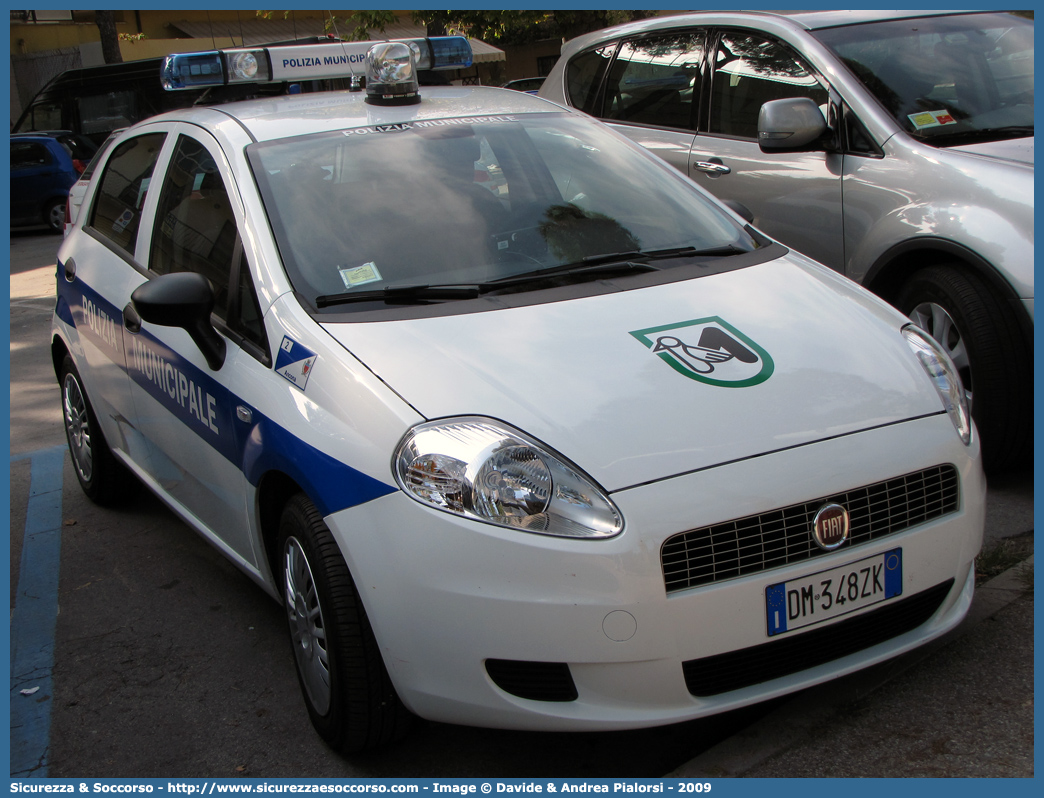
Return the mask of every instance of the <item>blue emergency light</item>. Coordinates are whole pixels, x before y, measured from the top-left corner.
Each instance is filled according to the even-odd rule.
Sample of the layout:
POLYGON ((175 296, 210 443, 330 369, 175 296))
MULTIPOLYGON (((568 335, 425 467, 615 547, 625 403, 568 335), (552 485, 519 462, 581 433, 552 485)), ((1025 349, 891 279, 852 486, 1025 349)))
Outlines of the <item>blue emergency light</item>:
MULTIPOLYGON (((161 82, 165 90, 185 90, 233 84, 309 80, 350 77, 364 71, 369 51, 376 45, 385 45, 390 42, 336 42, 307 45, 232 49, 167 55, 161 69, 161 82)), ((427 70, 461 69, 471 66, 473 58, 470 42, 463 36, 438 37, 392 40, 409 47, 415 59, 416 69, 427 70)))

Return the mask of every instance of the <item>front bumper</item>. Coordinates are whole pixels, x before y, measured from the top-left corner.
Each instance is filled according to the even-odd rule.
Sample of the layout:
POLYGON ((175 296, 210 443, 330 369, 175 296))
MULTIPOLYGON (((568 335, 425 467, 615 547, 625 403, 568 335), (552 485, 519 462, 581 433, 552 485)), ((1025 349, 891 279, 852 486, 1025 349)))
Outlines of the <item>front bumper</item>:
MULTIPOLYGON (((612 497, 625 517, 625 530, 616 539, 596 541, 567 540, 513 531, 429 509, 399 492, 326 518, 353 574, 392 679, 404 704, 423 718, 471 725, 539 730, 625 729, 682 721, 769 699, 867 666, 916 647, 956 626, 969 609, 974 585, 973 561, 981 546, 986 492, 975 441, 967 448, 960 444, 947 416, 940 415, 771 454, 617 492, 612 497), (956 512, 882 539, 784 567, 667 594, 660 559, 661 545, 672 534, 830 495, 944 463, 954 464, 960 477, 960 500, 956 512), (695 698, 687 687, 682 664, 832 628, 841 619, 768 639, 764 593, 768 586, 899 547, 903 550, 903 599, 951 581, 952 585, 925 623, 898 636, 807 669, 712 696, 695 698), (533 700, 501 690, 490 676, 486 660, 565 664, 576 690, 573 700, 533 700)), ((852 613, 851 619, 879 609, 881 605, 852 613)))

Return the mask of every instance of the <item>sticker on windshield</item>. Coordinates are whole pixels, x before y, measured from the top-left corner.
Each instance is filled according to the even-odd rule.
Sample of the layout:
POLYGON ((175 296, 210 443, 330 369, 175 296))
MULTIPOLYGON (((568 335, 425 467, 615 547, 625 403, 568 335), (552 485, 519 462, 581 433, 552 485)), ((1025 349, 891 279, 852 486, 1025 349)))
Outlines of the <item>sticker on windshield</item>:
POLYGON ((285 335, 280 345, 275 366, 275 371, 301 390, 304 390, 317 358, 316 354, 285 335))
POLYGON ((767 381, 775 368, 769 353, 743 333, 719 317, 709 317, 629 332, 660 359, 676 371, 692 380, 723 387, 748 387, 767 381))
POLYGON ((383 279, 375 263, 372 261, 357 267, 351 268, 341 268, 338 270, 342 280, 346 288, 350 289, 360 285, 380 281, 383 279))
POLYGON ((908 118, 917 130, 939 126, 956 124, 957 120, 946 110, 928 111, 908 115, 908 118))

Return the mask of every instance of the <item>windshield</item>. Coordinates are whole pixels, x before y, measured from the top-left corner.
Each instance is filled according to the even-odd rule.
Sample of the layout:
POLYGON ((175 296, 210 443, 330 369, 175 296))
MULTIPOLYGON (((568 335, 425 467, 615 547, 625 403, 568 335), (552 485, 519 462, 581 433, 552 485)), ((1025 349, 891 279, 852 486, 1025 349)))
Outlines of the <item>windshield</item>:
MULTIPOLYGON (((346 303, 384 292, 405 298, 409 287, 480 285, 482 290, 526 290, 549 287, 519 276, 549 273, 575 281, 597 280, 631 260, 642 260, 641 269, 671 268, 675 261, 722 257, 755 249, 760 245, 750 233, 676 173, 596 123, 558 113, 423 121, 401 125, 359 128, 254 144, 247 150, 285 266, 297 292, 315 307, 346 303)), ((437 299, 467 298, 473 294, 443 291, 437 299)))
POLYGON ((814 31, 814 35, 833 50, 911 136, 939 146, 1033 135, 1033 21, 1011 13, 988 13, 907 19, 814 31))

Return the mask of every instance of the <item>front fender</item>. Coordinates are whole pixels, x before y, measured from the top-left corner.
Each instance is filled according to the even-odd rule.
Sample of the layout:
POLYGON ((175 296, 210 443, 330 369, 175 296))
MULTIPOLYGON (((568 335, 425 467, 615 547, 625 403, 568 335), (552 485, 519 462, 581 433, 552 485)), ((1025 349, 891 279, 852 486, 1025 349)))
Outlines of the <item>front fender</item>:
POLYGON ((255 418, 255 422, 245 442, 242 469, 250 485, 258 486, 265 474, 274 471, 284 473, 296 482, 309 497, 323 516, 370 501, 398 490, 395 486, 384 483, 359 471, 310 445, 267 417, 255 418))
POLYGON ((852 254, 846 272, 852 278, 878 293, 881 286, 902 284, 903 276, 889 273, 899 259, 905 263, 905 270, 919 265, 914 252, 937 253, 950 259, 959 259, 978 272, 1005 295, 1019 299, 1032 299, 1034 250, 1031 224, 1028 233, 1004 216, 986 207, 952 203, 948 205, 922 204, 906 206, 879 220, 852 254))

